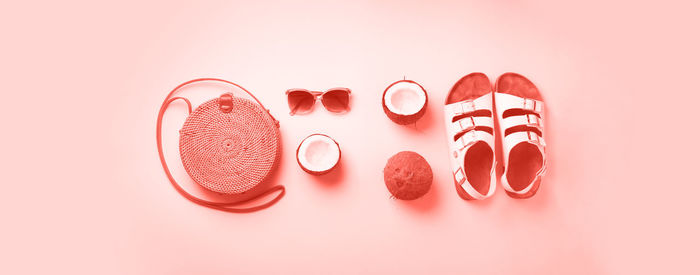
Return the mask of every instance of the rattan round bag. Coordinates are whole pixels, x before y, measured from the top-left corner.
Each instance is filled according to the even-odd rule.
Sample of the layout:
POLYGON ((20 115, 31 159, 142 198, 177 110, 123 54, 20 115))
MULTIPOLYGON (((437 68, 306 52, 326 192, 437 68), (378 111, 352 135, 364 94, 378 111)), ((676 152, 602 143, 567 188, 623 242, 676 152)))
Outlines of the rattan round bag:
MULTIPOLYGON (((281 150, 279 123, 272 116, 251 93, 234 83, 217 79, 200 79, 184 83, 173 90, 162 106, 158 121, 157 138, 162 163, 170 180, 179 192, 192 201, 210 207, 220 209, 224 206, 229 206, 240 202, 224 203, 206 201, 196 198, 185 191, 174 180, 163 157, 161 139, 161 128, 163 112, 172 101, 182 99, 186 101, 190 109, 190 113, 180 131, 179 148, 182 163, 189 176, 198 184, 208 190, 222 194, 237 195, 254 189, 266 180, 277 166, 280 158, 281 150), (205 102, 192 111, 189 101, 184 98, 171 96, 177 89, 189 83, 207 80, 221 81, 232 84, 249 93, 256 102, 243 98, 234 96, 230 93, 226 93, 217 98, 205 102)), ((276 201, 283 194, 284 189, 280 186, 269 189, 283 189, 276 201)))
POLYGON ((209 190, 226 194, 240 194, 253 188, 266 179, 277 163, 280 155, 280 134, 276 123, 267 112, 257 104, 247 99, 234 97, 230 94, 225 94, 218 98, 210 100, 197 107, 187 118, 180 132, 180 154, 184 168, 194 181, 209 190))

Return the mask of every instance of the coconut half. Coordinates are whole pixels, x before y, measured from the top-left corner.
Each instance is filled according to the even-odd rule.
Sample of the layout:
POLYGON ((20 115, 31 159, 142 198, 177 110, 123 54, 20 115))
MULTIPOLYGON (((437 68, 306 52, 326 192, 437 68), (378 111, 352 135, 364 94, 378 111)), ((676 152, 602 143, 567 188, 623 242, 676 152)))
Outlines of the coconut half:
POLYGON ((401 125, 410 124, 415 122, 422 117, 426 110, 428 101, 427 93, 423 87, 414 81, 408 80, 400 80, 389 85, 384 92, 382 101, 383 109, 389 118, 396 123, 401 125))
POLYGON ((305 172, 316 175, 321 175, 329 172, 336 167, 339 162, 341 156, 341 152, 338 143, 327 135, 321 134, 312 134, 303 140, 297 149, 296 155, 297 161, 300 166, 305 172))

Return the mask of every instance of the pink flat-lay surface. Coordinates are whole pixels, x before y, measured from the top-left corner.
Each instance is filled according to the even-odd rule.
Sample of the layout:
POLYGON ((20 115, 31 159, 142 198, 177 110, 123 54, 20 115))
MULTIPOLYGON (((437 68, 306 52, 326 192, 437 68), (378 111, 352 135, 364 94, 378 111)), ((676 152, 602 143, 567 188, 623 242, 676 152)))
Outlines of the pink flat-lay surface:
MULTIPOLYGON (((629 1, 589 1, 571 4, 566 1, 191 1, 122 1, 110 3, 64 1, 39 3, 5 3, 0 11, 2 92, 2 183, 0 251, 1 274, 634 274, 697 274, 698 220, 697 138, 698 70, 697 3, 629 1), (280 121, 284 154, 275 181, 286 186, 288 194, 270 209, 250 214, 231 214, 207 209, 185 200, 170 186, 158 160, 155 138, 156 115, 166 93, 180 83, 197 77, 217 77, 235 81, 255 94, 280 121), (537 195, 527 200, 511 200, 499 185, 494 197, 473 203, 459 199, 451 179, 441 110, 447 92, 460 77, 474 71, 484 72, 493 80, 506 71, 521 73, 540 88, 546 105, 546 133, 549 170, 537 195), (432 190, 420 200, 408 202, 392 199, 381 178, 386 159, 403 149, 418 152, 431 164, 434 175, 432 190), (416 125, 402 126, 390 122, 381 109, 381 94, 388 84, 405 77, 421 84, 429 93, 429 110, 416 125), (305 136, 318 132, 333 136, 341 146, 342 160, 337 170, 321 178, 308 175, 297 166, 293 151, 305 136), (289 117, 284 90, 295 87, 320 90, 338 86, 352 88, 352 110, 344 115, 332 115, 318 103, 310 115, 289 117)), ((177 131, 187 115, 184 104, 175 102, 165 115, 165 154, 176 178, 196 193, 177 157, 177 131)), ((211 84, 194 86, 181 92, 197 105, 228 90, 224 86, 211 84)))

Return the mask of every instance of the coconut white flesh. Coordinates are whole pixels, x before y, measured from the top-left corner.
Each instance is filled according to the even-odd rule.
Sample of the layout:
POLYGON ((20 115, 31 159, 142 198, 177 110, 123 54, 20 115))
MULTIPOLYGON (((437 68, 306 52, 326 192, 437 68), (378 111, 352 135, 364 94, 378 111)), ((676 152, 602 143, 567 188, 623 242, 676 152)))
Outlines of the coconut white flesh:
POLYGON ((388 109, 393 113, 403 115, 412 115, 417 113, 422 109, 426 102, 426 94, 420 86, 414 83, 408 82, 398 82, 389 87, 384 97, 384 101, 388 109))
POLYGON ((313 135, 308 137, 303 141, 298 150, 297 157, 301 165, 308 170, 318 172, 322 172, 333 168, 339 160, 340 150, 337 144, 329 137, 322 135, 313 135))

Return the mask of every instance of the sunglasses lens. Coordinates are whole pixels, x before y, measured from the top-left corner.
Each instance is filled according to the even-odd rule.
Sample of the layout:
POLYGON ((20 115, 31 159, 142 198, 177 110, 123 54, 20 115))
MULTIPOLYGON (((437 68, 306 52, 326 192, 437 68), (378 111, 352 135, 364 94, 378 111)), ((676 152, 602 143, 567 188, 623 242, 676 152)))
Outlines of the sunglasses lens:
POLYGON ((322 98, 322 102, 326 109, 333 112, 342 112, 348 110, 349 106, 349 92, 346 90, 329 90, 324 94, 322 98))
POLYGON ((288 103, 290 110, 292 114, 304 113, 309 112, 312 108, 315 102, 315 96, 307 91, 290 91, 287 96, 288 98, 288 103))

